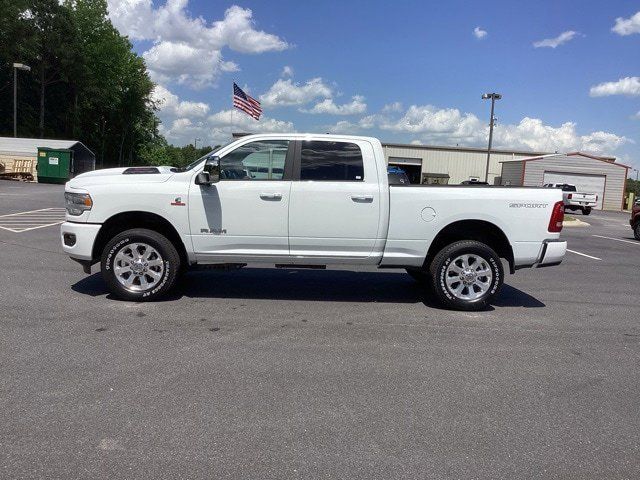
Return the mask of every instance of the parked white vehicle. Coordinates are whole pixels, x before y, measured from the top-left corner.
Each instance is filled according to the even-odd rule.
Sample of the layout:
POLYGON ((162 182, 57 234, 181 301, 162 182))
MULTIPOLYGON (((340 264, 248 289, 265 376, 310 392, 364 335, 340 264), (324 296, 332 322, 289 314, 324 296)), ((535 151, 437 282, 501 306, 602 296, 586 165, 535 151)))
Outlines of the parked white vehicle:
POLYGON ((183 168, 145 167, 106 169, 83 174, 66 183, 67 220, 61 227, 62 248, 89 273, 91 265, 100 262, 104 280, 115 295, 128 300, 151 300, 164 295, 176 282, 180 272, 194 265, 267 263, 298 268, 335 264, 376 265, 380 268, 405 268, 416 280, 429 280, 437 297, 448 307, 469 310, 483 309, 498 292, 504 280, 503 259, 512 273, 518 268, 558 265, 565 254, 566 242, 559 239, 563 217, 561 192, 554 189, 504 187, 389 185, 382 144, 375 138, 334 135, 296 134, 248 135, 203 157, 183 168))
POLYGON ((563 201, 565 206, 565 210, 575 211, 576 210, 580 210, 585 215, 589 215, 593 208, 597 206, 598 195, 594 193, 587 193, 577 192, 576 186, 571 184, 550 183, 544 185, 544 187, 551 188, 560 188, 563 193, 563 201))

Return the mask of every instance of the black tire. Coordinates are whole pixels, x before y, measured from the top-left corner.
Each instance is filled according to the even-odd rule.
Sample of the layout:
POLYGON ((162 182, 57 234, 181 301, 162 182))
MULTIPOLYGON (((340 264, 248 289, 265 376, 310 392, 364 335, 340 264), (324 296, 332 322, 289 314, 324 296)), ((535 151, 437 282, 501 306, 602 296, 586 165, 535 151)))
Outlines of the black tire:
MULTIPOLYGON (((164 236, 156 231, 145 229, 131 229, 118 234, 107 243, 102 253, 101 262, 102 275, 110 291, 119 298, 131 301, 147 301, 159 299, 172 288, 181 269, 180 257, 174 245, 164 236), (153 278, 150 273, 137 275, 131 274, 135 277, 133 281, 138 283, 127 288, 119 280, 114 268, 118 253, 132 244, 143 244, 151 247, 156 251, 149 263, 154 260, 158 263, 158 267, 143 267, 145 272, 154 269, 155 275, 159 275, 157 279, 153 278), (141 276, 146 283, 149 279, 154 282, 150 287, 145 289, 142 283, 141 276)), ((143 252, 147 251, 139 246, 137 252, 143 252)))
POLYGON ((635 239, 640 241, 640 221, 636 223, 634 227, 634 235, 635 239))
POLYGON ((429 279, 429 273, 423 269, 417 268, 406 268, 406 272, 417 282, 421 284, 426 284, 429 279))
POLYGON ((583 215, 587 215, 587 216, 591 213, 592 209, 592 207, 583 207, 582 210, 583 215))
MULTIPOLYGON (((466 311, 476 311, 486 309, 491 301, 498 293, 503 283, 504 275, 502 263, 495 251, 485 244, 477 241, 464 240, 455 242, 445 247, 434 257, 429 269, 431 276, 434 292, 439 301, 447 308, 466 311), (461 281, 450 286, 462 284, 462 290, 457 295, 446 282, 445 275, 452 279, 459 278, 451 275, 452 271, 448 270, 451 263, 458 260, 462 255, 469 255, 486 264, 486 271, 491 273, 491 278, 484 276, 477 276, 477 282, 488 283, 488 287, 482 287, 472 284, 468 287, 461 281), (466 290, 468 296, 480 294, 477 298, 469 299, 460 298, 466 290)), ((471 267, 477 264, 472 263, 471 267)))

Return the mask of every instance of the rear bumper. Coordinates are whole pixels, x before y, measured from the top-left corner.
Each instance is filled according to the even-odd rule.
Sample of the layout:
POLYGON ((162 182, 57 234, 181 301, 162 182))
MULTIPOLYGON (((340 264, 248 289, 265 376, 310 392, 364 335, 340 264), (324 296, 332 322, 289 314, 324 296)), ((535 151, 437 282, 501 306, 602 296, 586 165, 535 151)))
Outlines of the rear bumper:
POLYGON ((66 222, 61 225, 60 232, 60 237, 63 251, 75 260, 92 261, 93 246, 101 226, 100 224, 93 224, 66 222))
POLYGON ((537 268, 558 265, 563 261, 567 248, 567 242, 563 240, 545 240, 543 243, 542 250, 538 261, 534 264, 534 268, 537 268))

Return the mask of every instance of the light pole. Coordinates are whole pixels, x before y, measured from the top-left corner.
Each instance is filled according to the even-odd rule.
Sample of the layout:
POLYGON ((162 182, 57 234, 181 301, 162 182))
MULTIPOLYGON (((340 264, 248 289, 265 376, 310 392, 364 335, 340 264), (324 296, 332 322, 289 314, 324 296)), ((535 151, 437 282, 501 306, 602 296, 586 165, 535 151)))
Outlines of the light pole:
POLYGON ((491 99, 490 127, 488 145, 486 166, 485 175, 485 182, 488 182, 488 178, 490 159, 491 148, 492 144, 493 128, 495 123, 494 112, 495 100, 498 100, 502 98, 502 95, 497 93, 486 93, 482 95, 482 99, 491 99))
POLYGON ((20 63, 13 63, 14 74, 13 97, 13 102, 14 106, 13 113, 14 133, 14 137, 17 137, 17 71, 20 70, 29 71, 32 69, 28 66, 20 63))
POLYGON ((201 140, 201 138, 195 138, 194 143, 194 149, 197 149, 197 141, 201 140))

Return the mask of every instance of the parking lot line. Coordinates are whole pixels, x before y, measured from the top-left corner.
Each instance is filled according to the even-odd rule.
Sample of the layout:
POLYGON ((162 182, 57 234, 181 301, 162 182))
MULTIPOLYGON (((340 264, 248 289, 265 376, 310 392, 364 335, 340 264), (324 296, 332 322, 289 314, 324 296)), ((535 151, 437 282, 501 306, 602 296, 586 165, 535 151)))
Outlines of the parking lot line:
POLYGON ((41 228, 58 225, 64 222, 65 218, 65 208, 48 208, 14 213, 10 214, 0 215, 0 229, 6 230, 15 233, 19 233, 41 228))
POLYGON ((567 251, 578 255, 586 257, 592 259, 597 260, 601 260, 603 259, 593 256, 589 255, 576 251, 568 249, 567 250, 567 251))
POLYGON ((614 238, 612 237, 597 235, 593 234, 592 236, 594 237, 607 239, 620 242, 632 244, 636 245, 640 245, 640 242, 628 240, 614 238))

